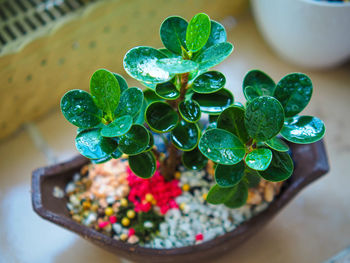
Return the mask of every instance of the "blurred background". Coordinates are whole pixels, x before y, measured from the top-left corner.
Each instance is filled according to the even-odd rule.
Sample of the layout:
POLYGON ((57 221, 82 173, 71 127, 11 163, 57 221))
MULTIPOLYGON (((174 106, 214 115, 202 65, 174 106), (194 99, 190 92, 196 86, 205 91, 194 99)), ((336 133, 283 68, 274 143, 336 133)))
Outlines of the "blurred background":
POLYGON ((304 72, 310 76, 314 85, 314 94, 306 113, 317 116, 325 121, 327 129, 325 140, 331 167, 330 173, 307 188, 265 228, 249 241, 216 262, 337 262, 350 262, 350 221, 349 192, 350 176, 347 165, 350 158, 350 144, 348 137, 350 130, 350 32, 350 1, 285 0, 137 0, 0 0, 0 215, 0 262, 106 262, 121 262, 121 260, 67 231, 40 218, 32 211, 30 195, 31 172, 36 168, 66 160, 78 154, 74 146, 75 128, 64 119, 59 110, 59 100, 66 91, 75 88, 88 90, 90 75, 98 68, 105 68, 121 74, 128 79, 129 86, 142 86, 128 78, 122 66, 123 55, 131 48, 138 45, 161 47, 158 28, 165 17, 178 14, 189 20, 197 12, 205 12, 213 19, 222 23, 227 28, 228 40, 236 46, 233 54, 217 68, 226 75, 228 88, 234 93, 236 102, 244 100, 241 88, 244 75, 248 70, 256 68, 267 72, 276 81, 289 72, 304 72))

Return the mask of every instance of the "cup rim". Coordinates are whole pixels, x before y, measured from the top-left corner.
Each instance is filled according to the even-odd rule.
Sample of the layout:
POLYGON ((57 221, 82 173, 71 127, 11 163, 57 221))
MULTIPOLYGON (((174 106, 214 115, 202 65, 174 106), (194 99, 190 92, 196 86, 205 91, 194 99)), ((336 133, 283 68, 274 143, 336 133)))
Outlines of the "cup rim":
POLYGON ((350 2, 332 2, 326 1, 308 0, 299 0, 299 1, 314 5, 325 7, 333 7, 337 8, 346 7, 350 7, 350 2))

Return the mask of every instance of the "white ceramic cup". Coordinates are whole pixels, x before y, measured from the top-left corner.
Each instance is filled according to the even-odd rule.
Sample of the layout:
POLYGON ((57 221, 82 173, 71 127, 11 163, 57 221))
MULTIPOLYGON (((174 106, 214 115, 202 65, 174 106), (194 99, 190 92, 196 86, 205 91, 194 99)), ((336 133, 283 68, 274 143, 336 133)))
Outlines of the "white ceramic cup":
POLYGON ((311 0, 251 0, 254 15, 257 25, 265 39, 274 50, 283 58, 301 67, 319 69, 332 67, 340 64, 350 58, 350 2, 331 2, 311 0))

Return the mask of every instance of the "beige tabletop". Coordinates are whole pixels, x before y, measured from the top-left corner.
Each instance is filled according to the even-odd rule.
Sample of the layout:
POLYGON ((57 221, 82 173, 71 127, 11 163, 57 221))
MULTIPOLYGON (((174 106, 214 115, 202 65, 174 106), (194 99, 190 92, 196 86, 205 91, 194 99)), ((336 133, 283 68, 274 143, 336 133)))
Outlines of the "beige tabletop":
MULTIPOLYGON (((243 101, 241 86, 243 75, 250 69, 258 68, 270 74, 277 81, 288 72, 303 71, 310 76, 314 85, 314 93, 309 107, 306 112, 319 117, 325 121, 327 128, 325 139, 332 171, 328 175, 309 186, 303 191, 273 220, 253 238, 215 262, 221 263, 236 262, 291 262, 323 262, 341 250, 350 245, 350 173, 347 165, 350 161, 350 143, 348 139, 350 131, 350 64, 334 69, 320 72, 306 71, 283 61, 275 55, 263 41, 256 28, 252 19, 248 16, 236 23, 231 17, 223 21, 228 27, 229 41, 235 44, 235 52, 219 68, 227 77, 228 88, 234 92, 237 101, 243 101)), ((77 153, 74 146, 75 129, 63 119, 58 109, 38 123, 30 124, 10 138, 0 144, 0 262, 103 262, 121 262, 118 258, 71 233, 38 217, 32 210, 30 196, 30 178, 32 169, 57 161, 66 160, 77 153)))

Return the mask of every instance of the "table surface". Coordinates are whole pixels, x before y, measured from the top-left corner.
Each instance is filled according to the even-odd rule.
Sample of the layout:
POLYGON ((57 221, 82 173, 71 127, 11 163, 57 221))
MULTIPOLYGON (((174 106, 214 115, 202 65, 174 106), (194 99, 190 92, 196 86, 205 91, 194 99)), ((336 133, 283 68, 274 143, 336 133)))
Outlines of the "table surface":
MULTIPOLYGON (((314 93, 310 105, 304 113, 317 116, 325 121, 327 128, 325 140, 330 162, 331 170, 329 174, 303 190, 283 211, 253 238, 214 262, 220 263, 237 262, 309 262, 323 262, 341 250, 350 245, 350 190, 350 175, 346 165, 350 160, 350 143, 348 136, 350 129, 350 64, 324 71, 311 71, 301 69, 282 60, 273 53, 260 36, 251 17, 247 15, 236 24, 232 17, 222 21, 229 27, 228 34, 229 41, 235 44, 235 52, 218 68, 227 76, 227 86, 235 95, 236 101, 243 101, 241 86, 243 76, 250 69, 258 68, 270 74, 276 81, 289 72, 303 71, 310 76, 314 85, 314 93)), ((66 160, 78 153, 74 147, 75 128, 66 122, 58 110, 39 122, 27 125, 24 129, 0 144, 0 262, 96 262, 103 257, 103 263, 120 262, 118 258, 71 233, 38 217, 32 210, 30 196, 30 185, 31 171, 35 168, 57 161, 66 160)))

